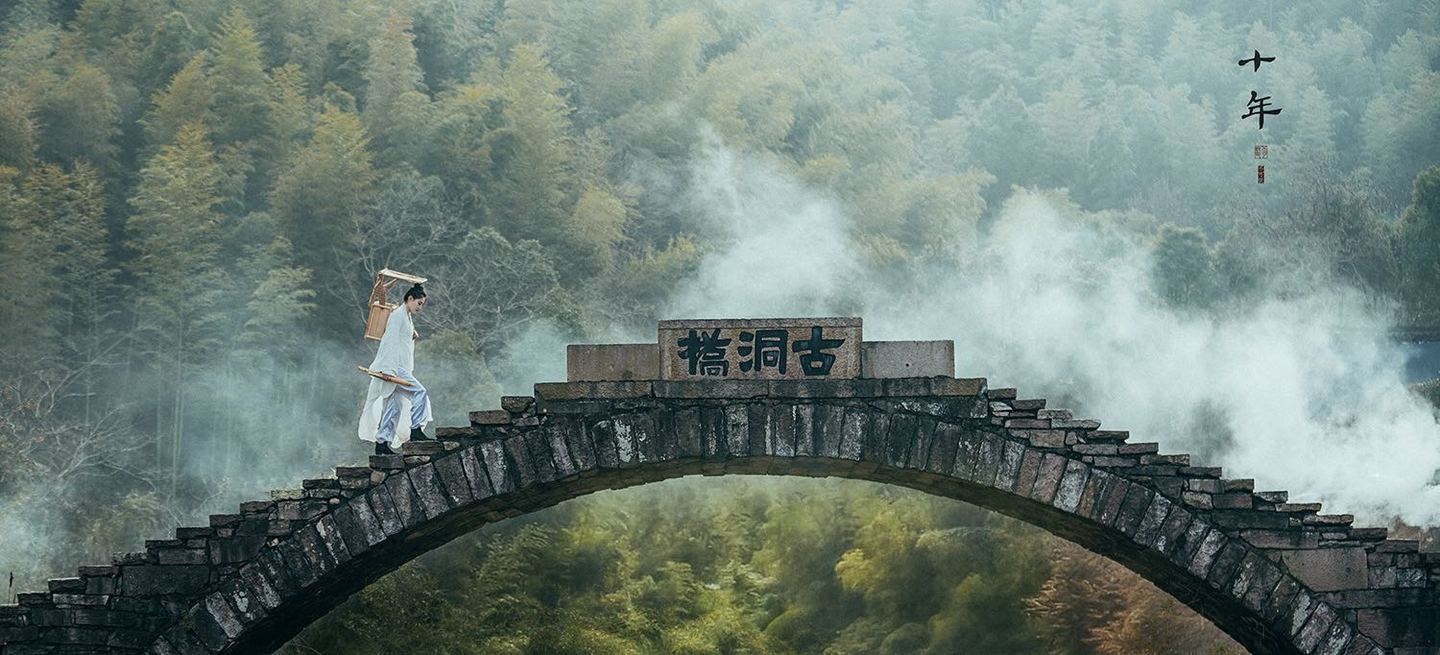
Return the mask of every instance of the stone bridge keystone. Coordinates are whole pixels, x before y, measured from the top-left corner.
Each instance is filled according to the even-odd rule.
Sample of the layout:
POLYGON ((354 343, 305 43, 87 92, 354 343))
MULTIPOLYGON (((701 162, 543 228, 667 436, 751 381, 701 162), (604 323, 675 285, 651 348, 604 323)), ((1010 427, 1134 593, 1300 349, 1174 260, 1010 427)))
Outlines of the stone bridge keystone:
POLYGON ((1119 562, 1205 616, 1254 653, 1296 655, 1440 654, 1440 555, 1419 552, 1416 541, 1387 539, 1384 528, 1356 528, 1349 515, 1322 515, 1318 503, 1289 503, 1285 492, 1255 491, 1249 479, 1226 479, 1218 468, 1193 465, 1187 455, 1160 454, 1155 444, 1129 443, 1127 432, 1110 431, 1007 389, 989 389, 984 379, 955 379, 949 342, 862 342, 852 367, 862 378, 660 379, 657 344, 570 347, 571 382, 535 385, 535 397, 506 397, 499 409, 471 413, 471 426, 439 429, 439 442, 407 443, 403 455, 370 457, 368 466, 341 466, 333 478, 303 481, 299 489, 275 491, 269 500, 243 503, 236 514, 213 515, 207 527, 178 528, 173 539, 147 541, 143 552, 118 554, 109 565, 80 567, 78 577, 51 580, 47 591, 19 594, 17 605, 0 606, 0 654, 140 652, 169 655, 270 652, 354 593, 397 567, 481 525, 524 514, 585 494, 689 475, 743 474, 828 476, 884 482, 969 502, 1035 525, 1119 562))

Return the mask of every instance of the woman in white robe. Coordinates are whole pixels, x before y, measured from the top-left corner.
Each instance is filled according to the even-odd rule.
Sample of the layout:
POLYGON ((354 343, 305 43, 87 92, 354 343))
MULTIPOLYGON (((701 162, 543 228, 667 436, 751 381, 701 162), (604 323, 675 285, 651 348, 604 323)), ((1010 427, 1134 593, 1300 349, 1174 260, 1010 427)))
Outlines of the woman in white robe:
POLYGON ((414 376, 414 342, 419 337, 414 328, 412 317, 422 309, 427 299, 423 288, 417 284, 406 292, 403 303, 390 314, 375 358, 368 368, 374 371, 383 372, 408 381, 405 386, 375 378, 371 378, 358 429, 358 437, 363 440, 374 442, 376 455, 396 453, 405 442, 414 439, 428 439, 423 432, 424 425, 432 420, 430 402, 427 391, 414 376), (409 432, 397 429, 401 416, 409 416, 409 432))

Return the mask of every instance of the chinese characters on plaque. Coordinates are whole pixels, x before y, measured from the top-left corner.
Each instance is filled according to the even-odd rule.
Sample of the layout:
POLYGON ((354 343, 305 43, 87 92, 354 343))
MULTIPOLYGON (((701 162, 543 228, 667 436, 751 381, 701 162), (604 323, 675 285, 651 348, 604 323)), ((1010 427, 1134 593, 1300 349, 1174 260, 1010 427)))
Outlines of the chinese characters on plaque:
POLYGON ((673 380, 694 379, 778 379, 849 378, 858 376, 860 363, 861 323, 859 318, 816 318, 812 319, 695 320, 661 321, 659 328, 659 341, 661 348, 661 378, 673 380))
MULTIPOLYGON (((1277 107, 1269 110, 1271 96, 1259 96, 1257 91, 1251 90, 1246 113, 1240 117, 1244 120, 1253 117, 1257 117, 1257 129, 1264 129, 1266 115, 1279 115, 1284 109, 1277 107)), ((1253 66, 1252 72, 1258 72, 1261 64, 1275 61, 1276 57, 1263 57, 1258 50, 1254 50, 1251 58, 1238 60, 1238 65, 1242 67, 1249 65, 1253 66)), ((1267 159, 1269 155, 1269 146, 1264 144, 1254 146, 1254 158, 1258 160, 1267 159)), ((1263 184, 1265 180, 1265 165, 1257 164, 1256 168, 1257 182, 1263 184)))

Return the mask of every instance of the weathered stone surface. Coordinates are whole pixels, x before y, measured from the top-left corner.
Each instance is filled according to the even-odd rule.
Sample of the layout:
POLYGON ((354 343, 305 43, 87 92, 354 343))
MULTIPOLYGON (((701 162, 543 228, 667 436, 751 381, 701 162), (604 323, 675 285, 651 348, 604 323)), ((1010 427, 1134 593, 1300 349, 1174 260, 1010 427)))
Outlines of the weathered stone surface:
POLYGON ((1420 644, 1435 644, 1440 638, 1440 607, 1424 607, 1396 608, 1370 608, 1356 610, 1358 630, 1375 640, 1378 645, 1389 648, 1420 644))
POLYGON ((426 464, 412 468, 407 471, 412 486, 420 500, 421 507, 427 518, 432 519, 439 516, 450 508, 444 490, 441 486, 433 464, 426 464))
POLYGON ((1022 455, 1020 467, 1013 487, 1007 489, 1017 495, 1028 496, 1033 488, 1039 473, 1040 464, 1044 454, 1038 450, 1027 448, 1022 455))
POLYGON ((1327 633, 1337 616, 1333 608, 1325 603, 1319 603, 1296 634, 1293 642, 1303 653, 1312 653, 1317 646, 1327 633))
POLYGON ((810 319, 694 319, 661 321, 658 330, 660 380, 703 380, 707 375, 742 376, 753 379, 803 379, 822 369, 807 366, 801 353, 813 342, 817 328, 830 362, 827 378, 855 378, 860 376, 861 322, 860 318, 814 318, 810 319), (723 359, 701 361, 683 356, 692 330, 697 338, 712 337, 721 340, 723 359), (767 344, 759 341, 760 330, 783 331, 783 341, 780 345, 773 364, 756 365, 757 359, 766 349, 753 350, 767 344), (782 357, 786 364, 783 371, 779 365, 782 357))
MULTIPOLYGON (((493 496, 495 492, 488 478, 482 456, 477 448, 469 447, 461 450, 459 454, 462 470, 467 480, 475 500, 481 500, 493 496)), ((578 429, 577 425, 571 424, 571 429, 578 429)))
POLYGON ((567 378, 570 382, 609 380, 650 380, 659 379, 659 349, 656 343, 635 344, 572 344, 567 346, 567 378))
POLYGON ((1355 547, 1281 551, 1281 557, 1289 571, 1314 591, 1334 591, 1348 589, 1362 589, 1368 587, 1367 562, 1364 548, 1355 547))
POLYGON ((1211 567, 1227 540, 1218 530, 1210 530, 1200 543, 1188 565, 1188 569, 1192 575, 1203 578, 1207 576, 1211 567))
POLYGON ((1064 473, 1067 459, 1054 453, 1046 453, 1041 461, 1035 484, 1030 493, 1030 497, 1043 503, 1050 504, 1053 500, 1058 490, 1059 484, 1064 473))
POLYGON ((949 340, 934 341, 892 341, 862 342, 860 358, 861 362, 860 376, 866 378, 910 378, 936 376, 954 377, 954 342, 949 340))
POLYGON ((938 426, 938 420, 927 416, 918 417, 913 434, 912 440, 907 451, 906 467, 912 469, 925 469, 928 463, 928 459, 938 426))
POLYGON ((1245 555, 1246 550, 1239 540, 1229 540, 1217 555, 1207 576, 1207 582, 1213 587, 1220 590, 1225 590, 1231 587, 1238 568, 1245 555))
POLYGON ((1319 546, 1319 534, 1313 531, 1293 529, 1273 529, 1271 530, 1243 530, 1239 531, 1240 536, 1255 547, 1270 549, 1313 549, 1319 546))
POLYGON ((1094 516, 1095 520, 1104 525, 1114 525, 1121 512, 1122 504, 1129 493, 1131 485, 1128 481, 1115 476, 1105 490, 1105 495, 1099 502, 1098 513, 1094 516))
POLYGON ((142 566, 121 566, 121 586, 125 594, 138 596, 172 594, 188 594, 201 590, 209 580, 209 568, 203 565, 179 566, 142 565, 142 566))
POLYGON ((1052 504, 1057 508, 1070 512, 1076 512, 1080 505, 1083 491, 1087 480, 1089 468, 1081 462, 1069 459, 1065 464, 1065 470, 1059 484, 1052 504))
POLYGON ((445 490, 446 496, 452 506, 460 506, 473 501, 474 495, 470 488, 469 480, 464 470, 463 460, 460 453, 456 452, 447 456, 437 458, 433 463, 435 469, 445 490))
POLYGON ((1173 503, 1162 495, 1156 493, 1153 498, 1133 536, 1136 543, 1146 546, 1150 545, 1160 538, 1163 524, 1171 509, 1173 503))
POLYGON ((365 499, 369 502, 372 513, 378 521, 382 532, 387 536, 398 534, 405 527, 400 518, 390 494, 382 487, 378 487, 363 495, 365 499))
MULTIPOLYGON (((560 477, 555 465, 555 456, 543 430, 532 430, 525 433, 522 440, 538 482, 543 484, 553 482, 560 477)), ((640 445, 646 449, 643 461, 657 461, 654 451, 655 440, 651 438, 640 445)))

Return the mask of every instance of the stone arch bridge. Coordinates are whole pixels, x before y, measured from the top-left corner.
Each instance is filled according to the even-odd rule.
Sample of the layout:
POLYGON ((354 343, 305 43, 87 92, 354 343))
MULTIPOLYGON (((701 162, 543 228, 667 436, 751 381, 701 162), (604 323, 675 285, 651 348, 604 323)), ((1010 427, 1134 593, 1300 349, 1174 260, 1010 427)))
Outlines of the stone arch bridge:
POLYGON ((19 594, 19 605, 0 606, 0 651, 7 655, 38 653, 141 652, 160 654, 268 653, 361 588, 417 556, 475 528, 589 493, 688 475, 760 474, 845 477, 897 484, 979 505, 1031 523, 1121 563, 1207 617, 1254 653, 1349 655, 1440 653, 1440 554, 1420 553, 1416 541, 1389 539, 1384 528, 1353 527, 1351 515, 1323 515, 1319 504, 1288 502, 1285 491, 1255 491, 1251 479, 1226 479, 1219 468, 1196 465, 1184 454, 1169 454, 1034 399, 1019 399, 1014 389, 988 389, 985 380, 940 376, 885 379, 571 382, 535 385, 535 397, 506 397, 501 409, 471 413, 471 426, 439 429, 439 441, 406 444, 403 455, 381 456, 240 506, 238 513, 211 516, 209 526, 178 528, 173 538, 147 541, 145 551, 118 555, 108 565, 80 567, 78 577, 51 580, 47 591, 19 594))

